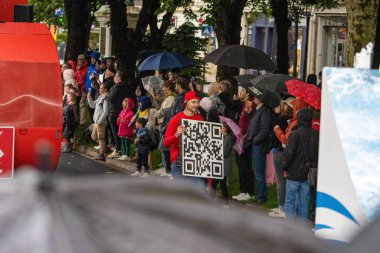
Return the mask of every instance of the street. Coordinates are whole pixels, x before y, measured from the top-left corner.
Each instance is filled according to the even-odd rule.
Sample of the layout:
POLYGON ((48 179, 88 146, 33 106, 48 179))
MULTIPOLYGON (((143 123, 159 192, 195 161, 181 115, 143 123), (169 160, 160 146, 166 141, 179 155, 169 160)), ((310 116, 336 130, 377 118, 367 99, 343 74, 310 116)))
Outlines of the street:
POLYGON ((56 176, 77 176, 81 175, 100 174, 114 174, 118 173, 121 174, 125 174, 118 170, 111 167, 104 164, 106 163, 96 161, 74 153, 61 153, 56 172, 55 173, 56 176))

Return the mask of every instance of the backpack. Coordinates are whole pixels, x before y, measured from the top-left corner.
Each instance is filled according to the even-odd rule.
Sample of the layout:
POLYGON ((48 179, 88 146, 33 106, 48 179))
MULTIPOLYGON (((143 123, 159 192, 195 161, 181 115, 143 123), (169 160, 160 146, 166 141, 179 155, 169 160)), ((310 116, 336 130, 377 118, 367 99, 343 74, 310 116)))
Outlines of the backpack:
POLYGON ((151 149, 157 149, 160 141, 160 138, 159 129, 155 126, 150 129, 149 130, 149 135, 151 139, 151 149))

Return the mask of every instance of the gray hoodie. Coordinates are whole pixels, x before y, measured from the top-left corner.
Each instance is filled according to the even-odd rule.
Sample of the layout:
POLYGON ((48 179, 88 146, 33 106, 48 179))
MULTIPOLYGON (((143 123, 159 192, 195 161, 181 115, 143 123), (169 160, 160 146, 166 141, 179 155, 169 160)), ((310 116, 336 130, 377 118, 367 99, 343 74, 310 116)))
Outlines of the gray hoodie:
POLYGON ((107 122, 107 119, 109 111, 109 103, 106 98, 108 96, 99 96, 94 102, 91 97, 89 98, 88 99, 89 106, 92 108, 95 108, 95 113, 94 111, 93 119, 94 123, 102 124, 107 122))

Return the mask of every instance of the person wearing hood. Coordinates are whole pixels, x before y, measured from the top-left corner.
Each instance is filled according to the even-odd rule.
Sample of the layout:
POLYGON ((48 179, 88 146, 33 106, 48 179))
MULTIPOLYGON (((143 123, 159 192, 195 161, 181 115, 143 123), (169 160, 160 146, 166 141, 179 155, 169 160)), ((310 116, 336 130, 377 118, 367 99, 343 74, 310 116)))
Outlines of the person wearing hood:
POLYGON ((122 104, 123 106, 123 110, 121 111, 117 120, 117 124, 119 125, 118 135, 121 139, 121 143, 123 148, 124 153, 123 154, 119 159, 119 160, 124 161, 131 161, 131 158, 129 157, 130 153, 130 140, 133 136, 133 132, 134 128, 132 124, 130 124, 134 116, 134 112, 133 111, 135 107, 135 104, 132 98, 125 98, 122 104))
POLYGON ((274 131, 276 136, 281 143, 285 146, 293 128, 297 125, 297 113, 300 109, 305 108, 307 108, 308 105, 304 102, 300 100, 293 97, 290 97, 285 100, 285 103, 293 109, 293 116, 288 126, 285 131, 282 130, 280 126, 276 124, 274 127, 273 131, 274 131))
MULTIPOLYGON (((84 92, 87 93, 85 94, 90 93, 92 97, 92 99, 95 99, 96 91, 94 88, 93 86, 92 88, 91 78, 95 76, 98 77, 99 73, 98 68, 99 70, 99 68, 97 64, 100 54, 96 52, 92 52, 90 56, 90 62, 88 66, 85 81, 85 87, 84 92)), ((89 106, 90 119, 92 120, 94 113, 94 109, 90 107, 89 106)))
POLYGON ((133 98, 134 96, 134 89, 126 84, 126 75, 122 71, 118 70, 114 78, 115 85, 111 88, 108 95, 108 99, 110 103, 110 109, 108 117, 108 122, 111 131, 108 132, 109 136, 113 142, 114 146, 114 150, 108 157, 110 158, 119 157, 121 152, 121 144, 120 139, 118 136, 118 132, 119 128, 117 124, 117 119, 119 115, 123 108, 122 103, 126 97, 133 98))
POLYGON ((94 141, 99 143, 99 152, 95 159, 105 161, 105 148, 106 144, 105 135, 107 124, 107 119, 109 111, 109 103, 106 98, 107 94, 107 89, 105 85, 101 84, 99 89, 100 91, 100 95, 94 102, 90 93, 87 93, 87 97, 88 103, 90 108, 94 108, 94 113, 93 117, 94 127, 92 132, 91 137, 94 141))
POLYGON ((283 161, 282 168, 284 171, 284 177, 286 177, 286 188, 285 205, 286 219, 294 222, 298 218, 303 225, 307 226, 309 197, 309 186, 307 180, 308 173, 310 168, 316 168, 318 163, 318 155, 319 133, 311 127, 313 115, 310 109, 305 108, 298 111, 297 116, 297 125, 293 130, 288 140, 283 156, 283 161))

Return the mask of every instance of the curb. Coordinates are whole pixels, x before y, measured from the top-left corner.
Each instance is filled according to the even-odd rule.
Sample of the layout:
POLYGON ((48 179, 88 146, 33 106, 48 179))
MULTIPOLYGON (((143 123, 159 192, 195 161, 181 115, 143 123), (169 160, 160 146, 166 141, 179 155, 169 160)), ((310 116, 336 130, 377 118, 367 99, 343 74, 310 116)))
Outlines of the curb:
MULTIPOLYGON (((117 159, 108 158, 107 157, 105 162, 102 161, 100 162, 106 165, 109 165, 123 172, 130 173, 134 173, 136 170, 136 165, 133 163, 125 161, 121 161, 117 159)), ((84 145, 78 145, 75 150, 75 152, 81 155, 88 156, 92 157, 93 158, 97 155, 97 151, 94 148, 88 147, 84 145)))

